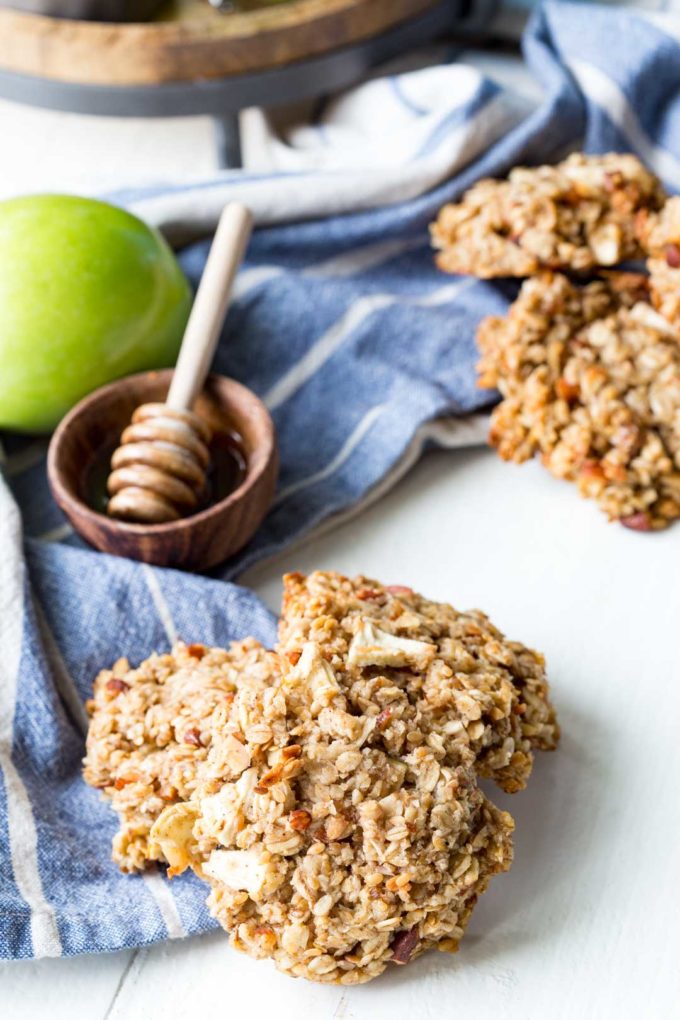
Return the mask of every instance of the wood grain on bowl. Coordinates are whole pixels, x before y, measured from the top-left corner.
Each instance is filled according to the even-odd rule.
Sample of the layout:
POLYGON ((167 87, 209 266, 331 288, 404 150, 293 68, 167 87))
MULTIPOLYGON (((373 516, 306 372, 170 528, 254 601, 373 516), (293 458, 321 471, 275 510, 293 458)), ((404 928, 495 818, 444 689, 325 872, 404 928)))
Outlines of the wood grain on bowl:
POLYGON ((257 530, 272 502, 278 469, 278 456, 273 423, 264 405, 249 389, 224 376, 210 375, 195 405, 196 412, 206 419, 216 436, 238 433, 245 461, 243 477, 236 489, 224 498, 179 521, 153 525, 132 524, 113 519, 93 507, 87 489, 88 473, 103 450, 113 449, 136 407, 143 403, 165 400, 173 370, 145 373, 121 379, 87 396, 62 420, 51 441, 48 456, 48 476, 52 495, 78 533, 88 542, 101 551, 158 565, 203 571, 223 561, 243 547, 257 530))

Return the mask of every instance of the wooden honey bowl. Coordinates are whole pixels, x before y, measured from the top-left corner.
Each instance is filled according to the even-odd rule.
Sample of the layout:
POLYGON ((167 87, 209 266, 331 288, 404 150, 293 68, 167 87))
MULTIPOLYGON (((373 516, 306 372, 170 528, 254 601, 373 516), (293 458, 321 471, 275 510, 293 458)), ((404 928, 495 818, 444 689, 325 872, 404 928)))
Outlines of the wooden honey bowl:
POLYGON ((174 370, 143 373, 116 381, 87 396, 63 419, 52 438, 48 455, 48 479, 54 498, 75 529, 85 540, 101 551, 158 565, 198 571, 213 567, 241 549, 256 532, 273 500, 278 468, 278 456, 273 422, 266 408, 256 395, 236 381, 217 375, 210 375, 195 404, 196 413, 206 420, 214 435, 213 444, 235 444, 235 452, 243 455, 242 473, 234 489, 221 497, 219 491, 203 508, 179 521, 149 525, 129 523, 107 516, 92 490, 94 474, 117 445, 122 431, 140 404, 165 400, 174 370))

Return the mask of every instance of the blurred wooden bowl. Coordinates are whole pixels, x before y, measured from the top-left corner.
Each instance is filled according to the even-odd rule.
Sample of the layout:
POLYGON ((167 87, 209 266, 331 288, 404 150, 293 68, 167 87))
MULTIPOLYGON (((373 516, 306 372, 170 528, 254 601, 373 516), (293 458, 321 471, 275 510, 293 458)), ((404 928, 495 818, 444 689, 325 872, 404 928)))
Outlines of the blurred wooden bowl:
POLYGON ((254 393, 232 379, 211 374, 194 408, 210 425, 216 437, 238 433, 245 462, 244 476, 236 489, 213 504, 179 521, 153 525, 132 524, 114 519, 93 508, 86 487, 94 466, 104 451, 114 449, 135 408, 144 403, 165 400, 172 376, 172 369, 126 377, 97 390, 77 404, 62 421, 51 439, 48 455, 48 479, 53 496, 77 532, 100 551, 157 565, 199 571, 213 567, 238 551, 249 541, 263 520, 273 500, 278 469, 278 457, 274 427, 266 407, 254 393))

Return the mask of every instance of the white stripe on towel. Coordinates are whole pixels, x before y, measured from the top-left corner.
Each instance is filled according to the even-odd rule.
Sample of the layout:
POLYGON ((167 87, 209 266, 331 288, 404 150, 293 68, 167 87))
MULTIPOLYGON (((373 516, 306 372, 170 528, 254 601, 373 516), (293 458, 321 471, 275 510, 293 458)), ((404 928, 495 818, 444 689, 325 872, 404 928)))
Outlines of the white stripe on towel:
POLYGON ((265 396, 264 400, 269 409, 273 410, 283 404, 314 375, 361 323, 375 312, 397 304, 425 307, 449 303, 464 290, 478 282, 472 278, 465 278, 446 285, 422 297, 402 296, 395 294, 370 294, 356 300, 291 369, 281 377, 265 396))
POLYGON ((182 923, 173 894, 167 884, 167 880, 162 877, 158 872, 150 871, 144 871, 143 879, 157 906, 167 929, 168 937, 172 939, 186 937, 186 932, 182 923))
POLYGON ((383 404, 375 406, 364 416, 345 442, 334 458, 322 469, 311 475, 291 484, 280 492, 274 502, 276 506, 295 493, 328 477, 335 473, 348 459, 378 418, 389 405, 383 404))
POLYGON ((152 568, 147 564, 142 564, 143 575, 162 624, 166 633, 169 642, 172 646, 177 642, 178 638, 177 632, 168 606, 161 589, 157 578, 152 568))
MULTIPOLYGON (((420 458, 427 443, 432 440, 440 448, 452 450, 469 447, 485 446, 488 429, 488 414, 475 413, 468 416, 439 419, 426 423, 419 428, 402 457, 386 475, 358 502, 332 515, 287 547, 288 551, 300 549, 358 516, 387 494, 407 474, 420 458)), ((260 564, 273 561, 280 553, 260 560, 260 564)))
POLYGON ((233 299, 236 300, 243 298, 251 291, 264 284, 283 275, 284 270, 280 267, 276 266, 264 265, 241 271, 238 275, 233 288, 233 299))
POLYGON ((676 42, 680 41, 680 18, 677 11, 657 11, 641 9, 636 9, 635 13, 637 17, 643 18, 676 42))
POLYGON ((427 246, 427 238, 419 235, 415 238, 402 239, 398 238, 357 247, 304 269, 300 275, 308 277, 350 277, 383 264, 410 250, 416 250, 427 246))
POLYGON ((597 104, 613 122, 645 163, 667 182, 680 186, 680 162, 668 151, 653 143, 642 127, 641 123, 617 83, 597 68, 576 58, 569 58, 566 62, 585 95, 597 104))
POLYGON ((73 534, 74 532, 72 527, 67 521, 61 524, 44 532, 37 536, 38 540, 49 542, 59 542, 73 534))
POLYGON ((62 700, 68 709, 74 721, 83 735, 87 734, 88 724, 88 717, 75 684, 64 661, 63 656, 48 622, 43 609, 34 594, 33 603, 38 628, 46 654, 50 662, 52 675, 62 700))
POLYGON ((0 559, 0 641, 3 651, 0 661, 0 768, 3 772, 8 811, 7 820, 10 850, 14 879, 21 895, 31 910, 31 932, 34 956, 39 957, 56 957, 63 953, 54 910, 45 897, 39 870, 37 848, 37 829, 28 793, 11 757, 18 678, 23 632, 23 608, 25 573, 21 553, 22 545, 19 513, 5 485, 0 478, 0 546, 4 551, 0 559))
MULTIPOLYGON (((393 239, 366 245, 362 245, 302 269, 297 273, 301 277, 310 277, 347 278, 378 266, 408 251, 424 247, 426 241, 421 235, 416 238, 402 239, 393 239)), ((242 298, 258 287, 285 274, 285 270, 281 266, 265 265, 242 271, 237 278, 233 292, 235 298, 242 298)))

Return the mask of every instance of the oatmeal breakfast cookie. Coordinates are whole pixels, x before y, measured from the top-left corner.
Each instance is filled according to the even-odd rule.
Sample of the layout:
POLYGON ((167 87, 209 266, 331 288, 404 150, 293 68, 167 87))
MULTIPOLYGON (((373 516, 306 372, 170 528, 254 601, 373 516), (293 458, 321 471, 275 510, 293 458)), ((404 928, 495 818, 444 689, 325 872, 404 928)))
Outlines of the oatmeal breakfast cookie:
POLYGON ((633 155, 613 153, 594 156, 575 153, 558 165, 512 169, 507 180, 483 180, 474 185, 458 204, 444 205, 431 229, 433 245, 438 249, 437 264, 444 271, 481 277, 528 276, 544 269, 561 269, 580 272, 616 264, 642 256, 636 230, 636 213, 661 209, 665 196, 660 182, 633 155))
POLYGON ((306 641, 314 641, 335 671, 352 711, 376 718, 373 741, 379 740, 388 753, 400 757, 422 745, 433 749, 442 764, 473 766, 479 775, 492 778, 508 793, 524 788, 532 767, 534 748, 549 749, 556 745, 559 731, 549 698, 543 656, 519 643, 508 641, 479 610, 463 613, 446 604, 431 601, 403 586, 385 586, 364 576, 351 580, 335 573, 316 572, 307 577, 295 574, 286 575, 278 650, 294 664, 306 641))
POLYGON ((646 280, 633 274, 612 274, 610 278, 580 287, 558 274, 545 273, 526 281, 507 318, 487 317, 479 327, 480 386, 498 388, 504 398, 492 414, 490 440, 504 459, 521 462, 538 453, 552 474, 576 482, 582 494, 595 499, 608 516, 636 530, 661 529, 680 515, 680 333, 645 300, 646 280))
MULTIPOLYGON (((170 805, 155 823, 151 834, 175 875, 189 865, 211 885, 209 908, 229 933, 234 946, 258 958, 272 958, 281 971, 319 981, 353 985, 380 975, 390 962, 403 964, 432 946, 454 952, 477 899, 494 874, 510 867, 512 818, 492 805, 479 789, 472 769, 447 763, 443 732, 438 742, 421 729, 396 750, 388 733, 377 686, 363 705, 353 698, 342 663, 329 662, 325 645, 305 642, 294 665, 289 661, 282 677, 266 689, 240 685, 231 704, 224 703, 192 802, 170 805)), ((416 640, 393 639, 410 646, 409 661, 414 662, 416 640)))
POLYGON ((639 213, 637 219, 637 228, 642 246, 649 256, 647 265, 650 275, 651 300, 656 309, 670 322, 680 325, 680 195, 669 199, 660 213, 639 213))
POLYGON ((91 785, 102 790, 119 817, 120 829, 113 840, 113 857, 124 871, 142 870, 150 861, 162 859, 149 843, 149 830, 165 806, 188 799, 195 788, 198 766, 206 759, 214 734, 213 722, 216 710, 231 703, 240 684, 247 680, 249 688, 267 686, 278 673, 278 657, 262 648, 255 640, 251 639, 232 644, 229 650, 177 643, 170 654, 153 655, 134 670, 122 658, 109 670, 102 671, 95 680, 93 698, 87 705, 91 717, 84 766, 84 779, 91 785))

